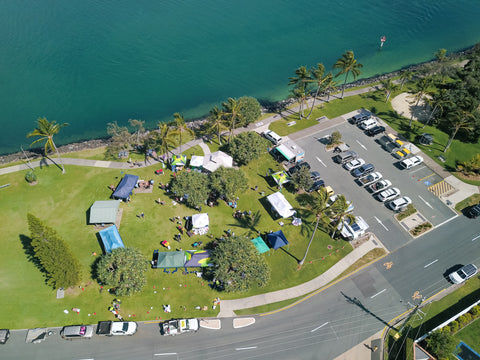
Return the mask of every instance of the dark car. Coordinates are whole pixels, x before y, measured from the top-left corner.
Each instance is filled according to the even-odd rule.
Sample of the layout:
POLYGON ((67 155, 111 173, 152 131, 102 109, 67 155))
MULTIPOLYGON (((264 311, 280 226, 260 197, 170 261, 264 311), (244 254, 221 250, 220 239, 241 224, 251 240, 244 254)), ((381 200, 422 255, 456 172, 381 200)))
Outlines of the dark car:
POLYGON ((303 167, 307 167, 305 168, 310 169, 311 167, 308 162, 301 162, 296 165, 290 168, 287 172, 288 175, 291 176, 301 169, 303 167))
POLYGON ((385 131, 385 127, 376 125, 378 126, 376 126, 374 127, 365 131, 365 134, 369 136, 374 136, 378 134, 383 133, 385 131))
POLYGON ((467 211, 466 215, 470 218, 474 219, 480 216, 480 204, 476 204, 478 205, 473 206, 467 211))
POLYGON ((314 182, 320 180, 321 178, 320 173, 317 171, 312 171, 311 174, 310 172, 311 178, 314 182))
POLYGON ((325 184, 324 180, 320 180, 322 179, 315 181, 311 188, 308 191, 309 193, 315 191, 319 190, 320 188, 325 186, 325 184))
POLYGON ((375 168, 373 164, 369 163, 370 164, 365 164, 358 168, 353 170, 351 174, 357 178, 367 175, 371 173, 375 170, 375 168))
POLYGON ((349 122, 353 124, 359 124, 364 121, 369 119, 372 117, 368 114, 358 114, 349 119, 349 122))

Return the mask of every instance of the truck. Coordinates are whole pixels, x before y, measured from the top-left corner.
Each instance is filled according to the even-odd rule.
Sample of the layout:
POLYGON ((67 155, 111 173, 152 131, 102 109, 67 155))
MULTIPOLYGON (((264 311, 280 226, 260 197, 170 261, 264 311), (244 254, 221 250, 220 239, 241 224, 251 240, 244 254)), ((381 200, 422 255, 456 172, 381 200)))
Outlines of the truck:
POLYGON ((109 321, 100 321, 97 326, 97 330, 96 331, 97 335, 104 336, 111 336, 126 335, 130 336, 135 334, 137 330, 137 322, 109 321))
POLYGON ((379 172, 374 172, 370 174, 361 178, 357 179, 358 184, 362 186, 366 186, 372 184, 377 181, 381 179, 382 179, 383 175, 379 172))
POLYGON ((375 182, 377 183, 372 184, 368 187, 368 191, 373 194, 375 194, 388 188, 392 185, 391 181, 383 179, 382 180, 375 182))
POLYGON ((413 157, 403 160, 400 162, 400 166, 404 168, 405 169, 409 169, 413 167, 422 163, 423 161, 423 157, 419 156, 413 156, 413 157))
POLYGON ((161 334, 167 336, 169 335, 174 336, 174 335, 198 331, 199 327, 199 323, 198 319, 194 318, 188 319, 174 319, 166 321, 161 324, 161 334))

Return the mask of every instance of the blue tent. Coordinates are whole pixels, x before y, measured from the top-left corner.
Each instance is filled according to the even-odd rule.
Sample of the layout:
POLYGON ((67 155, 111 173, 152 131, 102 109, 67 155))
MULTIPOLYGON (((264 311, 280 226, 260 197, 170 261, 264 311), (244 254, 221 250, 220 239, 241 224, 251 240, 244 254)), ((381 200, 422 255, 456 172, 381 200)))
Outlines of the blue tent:
POLYGON ((101 231, 100 230, 99 234, 102 240, 104 247, 106 253, 110 252, 114 249, 119 248, 124 248, 124 245, 119 233, 118 230, 115 225, 113 225, 101 231))
POLYGON ((277 249, 288 244, 290 244, 281 230, 275 232, 267 234, 267 240, 270 244, 273 249, 277 249))
POLYGON ((126 174, 122 179, 116 189, 112 196, 113 199, 121 199, 126 201, 132 193, 132 191, 135 186, 136 185, 139 178, 139 176, 126 174))

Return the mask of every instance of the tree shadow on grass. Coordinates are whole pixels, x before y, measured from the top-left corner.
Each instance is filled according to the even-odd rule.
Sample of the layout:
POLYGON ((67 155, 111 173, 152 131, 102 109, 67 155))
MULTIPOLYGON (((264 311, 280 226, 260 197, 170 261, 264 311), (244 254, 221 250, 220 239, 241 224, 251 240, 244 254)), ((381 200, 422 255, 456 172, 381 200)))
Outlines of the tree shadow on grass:
MULTIPOLYGON (((31 243, 32 243, 32 239, 26 235, 20 234, 19 237, 23 247, 23 249, 28 261, 32 262, 37 269, 46 276, 48 276, 48 275, 45 269, 41 263, 39 258, 37 257, 36 256, 35 251, 31 243)), ((45 278, 45 283, 47 283, 47 278, 45 278)))

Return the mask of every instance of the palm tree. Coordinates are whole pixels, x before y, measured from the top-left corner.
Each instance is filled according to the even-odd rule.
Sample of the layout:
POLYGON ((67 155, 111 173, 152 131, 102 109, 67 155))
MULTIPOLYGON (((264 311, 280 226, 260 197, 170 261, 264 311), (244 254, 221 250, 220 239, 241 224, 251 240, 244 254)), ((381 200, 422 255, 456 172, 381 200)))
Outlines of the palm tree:
POLYGON ((463 109, 457 108, 453 113, 449 114, 448 119, 449 127, 453 130, 447 144, 443 152, 445 153, 450 146, 458 131, 462 129, 470 131, 474 128, 472 123, 475 117, 472 113, 468 111, 463 109))
POLYGON ((235 127, 235 126, 239 121, 243 120, 243 116, 241 112, 240 113, 241 105, 237 100, 232 98, 228 98, 227 102, 221 103, 224 108, 224 114, 230 118, 229 121, 229 130, 228 143, 230 143, 235 127))
POLYGON ((161 123, 160 121, 159 126, 159 137, 158 135, 159 147, 160 151, 163 155, 167 156, 170 151, 170 149, 174 147, 175 143, 172 138, 172 134, 171 129, 166 123, 161 123))
POLYGON ((341 70, 335 77, 345 74, 345 78, 342 89, 342 95, 341 97, 343 100, 345 87, 349 73, 351 72, 353 76, 354 80, 355 80, 357 76, 361 73, 360 69, 364 66, 358 62, 354 57, 354 51, 348 51, 341 56, 333 66, 333 68, 337 68, 341 70))
POLYGON ((323 91, 325 87, 325 83, 327 80, 330 73, 325 76, 325 67, 322 63, 318 63, 316 69, 315 67, 311 69, 310 74, 311 72, 311 78, 310 82, 315 83, 317 87, 314 95, 313 100, 309 114, 307 115, 307 119, 310 117, 313 111, 316 99, 321 91, 323 91))
POLYGON ((178 113, 174 113, 175 129, 170 133, 173 135, 178 135, 180 151, 180 156, 182 153, 182 143, 183 135, 184 133, 192 135, 194 135, 194 131, 189 128, 188 128, 186 123, 185 123, 183 114, 178 113))
POLYGON ((402 90, 404 85, 406 82, 411 80, 414 74, 413 72, 409 70, 405 70, 400 74, 400 78, 401 82, 400 90, 402 90))
POLYGON ((333 80, 333 74, 330 72, 329 72, 326 77, 326 79, 324 85, 324 92, 326 93, 327 97, 326 101, 328 104, 329 100, 330 94, 331 93, 337 90, 337 82, 333 80))
POLYGON ((290 90, 290 97, 296 100, 299 104, 299 119, 301 120, 304 116, 304 105, 307 101, 307 93, 306 93, 304 88, 297 86, 290 90))
POLYGON ((290 80, 288 85, 294 85, 294 90, 293 88, 292 93, 301 94, 299 98, 300 105, 299 108, 299 114, 300 121, 304 116, 304 110, 303 105, 305 102, 308 95, 308 86, 311 81, 311 75, 305 66, 301 66, 295 70, 295 76, 289 78, 290 80))
POLYGON ((306 259, 308 252, 317 229, 320 221, 325 217, 325 213, 329 206, 327 206, 329 197, 327 191, 322 187, 318 192, 314 192, 315 195, 311 196, 311 201, 309 206, 311 211, 315 214, 316 218, 315 226, 311 236, 305 253, 302 259, 297 263, 301 266, 303 265, 306 259))
POLYGON ((27 138, 34 137, 39 137, 38 139, 32 142, 30 146, 36 143, 41 141, 45 141, 45 156, 47 156, 49 149, 56 152, 62 168, 62 175, 66 172, 58 150, 53 140, 53 136, 59 133, 60 129, 65 126, 70 125, 67 123, 59 124, 54 121, 49 122, 46 118, 39 118, 37 121, 37 127, 31 133, 27 134, 27 138))
POLYGON ((383 86, 383 90, 386 96, 385 101, 385 102, 389 102, 388 101, 392 92, 396 90, 398 87, 398 85, 393 82, 391 78, 383 80, 380 81, 383 86))
POLYGON ((220 109, 216 106, 215 106, 210 110, 209 123, 210 127, 207 132, 212 132, 213 130, 218 137, 219 146, 220 145, 222 145, 221 140, 221 133, 223 130, 227 130, 227 128, 224 124, 224 115, 225 115, 224 111, 220 109))
MULTIPOLYGON (((432 85, 432 81, 431 77, 425 77, 421 79, 415 84, 415 86, 413 92, 414 94, 413 99, 415 103, 414 107, 417 107, 420 102, 427 94, 431 85, 432 85)), ((414 113, 412 110, 411 118, 409 123, 409 127, 411 128, 413 120, 414 113)))
POLYGON ((337 229, 341 232, 344 226, 345 221, 350 224, 355 223, 355 216, 349 213, 348 208, 349 210, 350 203, 346 199, 344 195, 338 195, 334 203, 330 206, 329 211, 330 216, 333 220, 332 224, 333 230, 331 237, 333 239, 336 233, 337 229))
POLYGON ((432 109, 432 110, 427 120, 422 128, 423 129, 427 126, 439 110, 439 114, 440 116, 443 112, 445 104, 446 105, 451 105, 452 103, 448 98, 448 93, 446 89, 442 89, 437 93, 433 93, 431 98, 428 97, 427 96, 425 100, 427 103, 432 109))

